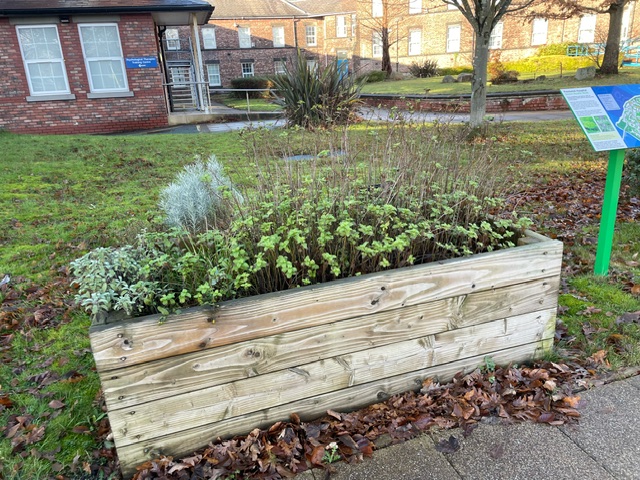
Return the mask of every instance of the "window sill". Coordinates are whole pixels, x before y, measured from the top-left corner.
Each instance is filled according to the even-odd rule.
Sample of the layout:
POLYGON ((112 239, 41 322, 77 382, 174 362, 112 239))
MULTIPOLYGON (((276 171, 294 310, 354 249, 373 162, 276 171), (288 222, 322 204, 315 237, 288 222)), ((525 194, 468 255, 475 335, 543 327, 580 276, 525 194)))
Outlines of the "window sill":
POLYGON ((33 102, 52 101, 75 100, 76 96, 73 94, 54 94, 50 95, 43 95, 27 96, 26 99, 27 102, 33 102))
POLYGON ((87 98, 91 99, 112 98, 133 97, 134 93, 131 91, 124 92, 110 92, 88 93, 87 98))

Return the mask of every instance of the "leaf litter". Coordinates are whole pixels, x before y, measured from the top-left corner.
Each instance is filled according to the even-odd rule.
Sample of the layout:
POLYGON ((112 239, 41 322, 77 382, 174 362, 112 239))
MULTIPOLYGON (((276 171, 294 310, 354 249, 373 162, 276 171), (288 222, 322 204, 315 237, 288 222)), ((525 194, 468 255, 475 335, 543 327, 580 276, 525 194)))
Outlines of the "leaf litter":
MULTIPOLYGON (((266 430, 254 429, 249 435, 217 440, 204 449, 183 459, 164 456, 138 466, 134 480, 159 479, 230 478, 239 471, 243 478, 268 479, 284 479, 312 468, 331 469, 323 461, 324 451, 334 441, 342 460, 353 464, 373 454, 378 440, 388 436, 392 443, 399 443, 433 429, 461 428, 464 435, 469 435, 483 417, 494 417, 505 423, 529 421, 551 425, 574 424, 580 416, 581 399, 573 391, 588 386, 591 373, 581 366, 561 363, 544 362, 528 367, 507 366, 485 371, 478 369, 469 374, 459 373, 449 382, 441 384, 430 378, 423 381, 421 389, 392 396, 385 401, 350 413, 328 411, 326 416, 311 422, 304 422, 294 413, 288 422, 278 422, 266 430)), ((447 454, 456 452, 460 447, 459 440, 453 435, 436 444, 436 449, 447 454)))

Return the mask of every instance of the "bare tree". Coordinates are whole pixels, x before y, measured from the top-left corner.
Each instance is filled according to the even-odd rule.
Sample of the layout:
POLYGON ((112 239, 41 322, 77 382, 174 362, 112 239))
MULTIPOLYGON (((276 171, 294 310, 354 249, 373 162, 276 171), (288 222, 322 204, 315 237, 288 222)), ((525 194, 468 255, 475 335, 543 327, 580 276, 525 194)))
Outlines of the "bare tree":
POLYGON ((406 36, 406 32, 399 34, 398 30, 403 29, 405 19, 408 17, 411 0, 358 0, 358 5, 360 27, 362 34, 360 39, 369 38, 373 43, 374 39, 380 42, 382 53, 381 69, 388 77, 392 72, 392 66, 390 52, 391 47, 406 36))
POLYGON ((497 23, 507 14, 521 11, 533 5, 536 0, 431 0, 435 4, 443 4, 455 6, 463 15, 472 27, 475 35, 473 58, 473 73, 471 97, 470 125, 475 128, 482 124, 486 111, 486 98, 487 68, 489 57, 489 46, 491 34, 497 23))
POLYGON ((609 25, 604 54, 600 68, 600 73, 611 74, 618 74, 620 48, 624 9, 632 0, 546 0, 554 2, 560 8, 566 16, 570 16, 588 13, 609 14, 609 25))

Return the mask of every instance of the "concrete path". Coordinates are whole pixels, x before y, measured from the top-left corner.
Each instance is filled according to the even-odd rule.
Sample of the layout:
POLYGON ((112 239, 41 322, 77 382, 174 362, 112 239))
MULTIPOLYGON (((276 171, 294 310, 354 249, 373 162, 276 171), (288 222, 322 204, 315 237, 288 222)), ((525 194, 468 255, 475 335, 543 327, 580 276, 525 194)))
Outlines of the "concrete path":
POLYGON ((328 478, 323 470, 312 470, 296 477, 300 480, 413 480, 423 479, 444 480, 466 479, 481 480, 521 480, 566 479, 585 480, 640 479, 640 377, 633 377, 580 393, 584 405, 579 409, 582 416, 577 425, 556 427, 530 423, 503 425, 498 419, 488 418, 465 440, 459 430, 432 432, 404 443, 377 450, 371 458, 354 465, 335 463, 335 471, 328 478), (449 454, 439 453, 434 446, 442 439, 448 439, 452 434, 459 440, 460 448, 457 452, 449 454))
MULTIPOLYGON (((272 128, 283 127, 287 121, 281 119, 231 121, 216 123, 190 124, 180 125, 147 131, 128 133, 131 135, 168 133, 177 134, 213 133, 236 131, 246 128, 272 128)), ((570 111, 538 111, 534 112, 514 112, 502 114, 487 115, 493 122, 514 121, 540 121, 569 119, 574 117, 570 111)), ((438 121, 444 123, 463 123, 469 121, 469 114, 417 112, 400 112, 401 117, 407 121, 421 123, 438 121)), ((387 109, 371 108, 362 108, 360 114, 365 121, 389 121, 396 114, 387 109)))

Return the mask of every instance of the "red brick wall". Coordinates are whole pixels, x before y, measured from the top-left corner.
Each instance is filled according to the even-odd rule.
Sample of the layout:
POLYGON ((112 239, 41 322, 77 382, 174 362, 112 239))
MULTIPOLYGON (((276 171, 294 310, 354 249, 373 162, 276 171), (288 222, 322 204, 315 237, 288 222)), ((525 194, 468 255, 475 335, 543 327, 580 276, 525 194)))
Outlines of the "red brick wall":
MULTIPOLYGON (((134 93, 134 97, 88 99, 89 83, 79 38, 78 25, 72 22, 68 24, 57 24, 71 93, 76 96, 76 100, 64 100, 27 102, 26 98, 30 94, 18 42, 16 27, 5 18, 0 20, 0 38, 4 39, 0 53, 0 104, 0 129, 22 133, 68 134, 75 133, 111 133, 167 126, 168 118, 161 68, 126 69, 129 89, 134 93)), ((157 56, 158 52, 154 23, 150 15, 121 15, 118 26, 124 57, 157 56)))
MULTIPOLYGON (((435 99, 425 98, 421 99, 395 98, 390 97, 384 98, 363 96, 362 99, 368 106, 389 108, 396 107, 401 110, 408 110, 430 112, 470 113, 470 101, 463 99, 435 99)), ((519 97, 499 98, 487 98, 487 113, 494 113, 522 111, 568 110, 568 106, 560 94, 548 94, 544 95, 532 95, 519 97)))
MULTIPOLYGON (((275 61, 284 58, 293 58, 296 53, 296 48, 300 48, 302 54, 311 59, 315 59, 319 65, 324 65, 333 60, 338 50, 346 50, 348 58, 352 58, 355 41, 351 34, 351 14, 347 14, 348 37, 344 38, 336 38, 335 17, 296 19, 289 18, 277 19, 261 18, 238 20, 229 20, 212 18, 207 27, 214 26, 216 39, 216 49, 202 49, 203 63, 219 63, 222 87, 229 88, 231 80, 242 76, 241 63, 246 60, 253 60, 255 76, 273 75, 275 71, 275 61), (239 48, 238 26, 250 28, 253 47, 244 49, 239 48), (285 47, 273 47, 273 26, 284 26, 285 47), (316 46, 309 46, 306 42, 306 25, 316 25, 316 46)), ((178 27, 180 38, 187 39, 190 35, 188 27, 178 27)), ((179 58, 178 54, 168 51, 166 59, 179 58)), ((200 37, 201 45, 205 44, 200 37)))

